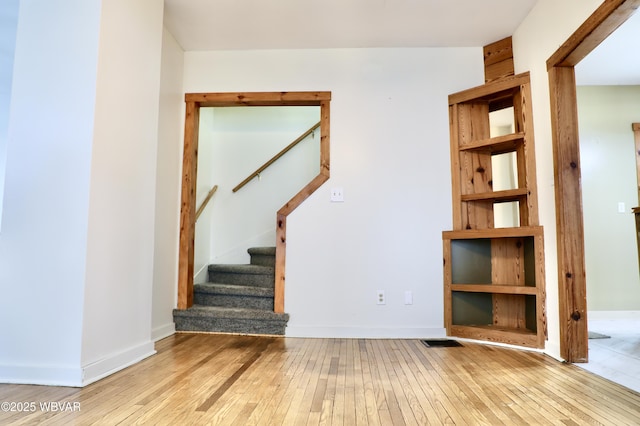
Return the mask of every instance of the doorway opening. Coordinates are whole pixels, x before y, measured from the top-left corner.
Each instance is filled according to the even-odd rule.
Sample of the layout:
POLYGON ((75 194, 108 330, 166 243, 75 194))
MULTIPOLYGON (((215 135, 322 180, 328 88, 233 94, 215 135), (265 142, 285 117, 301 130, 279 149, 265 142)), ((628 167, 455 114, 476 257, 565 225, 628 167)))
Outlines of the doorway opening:
POLYGON ((330 128, 329 124, 331 92, 263 92, 255 93, 243 92, 241 93, 194 93, 185 95, 186 104, 180 226, 179 264, 178 273, 178 309, 187 309, 193 305, 194 253, 196 206, 196 184, 200 107, 271 106, 320 106, 320 173, 314 178, 288 202, 278 210, 276 220, 276 254, 274 304, 274 312, 284 313, 285 260, 286 254, 286 224, 287 216, 324 183, 330 177, 330 155, 329 144, 330 128))
POLYGON ((575 66, 632 15, 640 5, 640 0, 606 0, 567 40, 547 61, 549 78, 552 124, 552 143, 553 147, 558 256, 559 309, 560 319, 560 354, 568 362, 586 362, 588 358, 588 340, 584 233, 582 207, 581 177, 578 126, 577 93, 575 74, 575 66))

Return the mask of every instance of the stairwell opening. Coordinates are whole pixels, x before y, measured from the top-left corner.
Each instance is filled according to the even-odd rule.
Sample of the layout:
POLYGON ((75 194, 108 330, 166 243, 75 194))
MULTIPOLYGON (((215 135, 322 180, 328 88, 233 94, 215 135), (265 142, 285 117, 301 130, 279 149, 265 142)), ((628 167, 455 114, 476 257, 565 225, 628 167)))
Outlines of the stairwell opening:
MULTIPOLYGON (((274 281, 272 309, 267 309, 272 305, 264 300, 269 298, 268 291, 255 286, 257 294, 245 294, 245 303, 257 302, 260 310, 256 315, 263 316, 262 321, 286 321, 284 310, 284 293, 286 250, 286 218, 294 210, 329 178, 329 118, 330 92, 269 92, 267 93, 205 93, 189 94, 185 95, 186 107, 182 189, 178 292, 178 309, 173 315, 186 315, 191 323, 197 328, 201 325, 203 312, 191 309, 189 315, 185 314, 194 303, 194 272, 196 192, 199 129, 201 116, 201 108, 211 107, 266 106, 316 106, 320 108, 320 124, 318 129, 320 136, 320 156, 319 173, 277 211, 276 218, 276 243, 274 253, 262 253, 263 248, 257 248, 258 253, 250 251, 252 269, 262 269, 259 263, 270 257, 273 263, 273 276, 265 279, 274 281), (254 266, 254 258, 259 259, 258 264, 254 266), (272 317, 269 313, 282 315, 272 317)), ((282 334, 276 329, 255 327, 249 324, 247 329, 232 329, 227 331, 265 334, 282 334)), ((198 298, 206 298, 213 292, 221 293, 230 292, 229 288, 198 288, 198 298)), ((230 322, 234 315, 232 307, 224 321, 230 322)), ((208 274, 225 274, 231 271, 218 271, 209 269, 208 274)), ((226 298, 226 294, 217 294, 216 298, 226 298)), ((229 279, 227 274, 222 280, 229 279)))
POLYGON ((196 190, 196 203, 201 214, 196 221, 195 236, 194 285, 207 280, 207 268, 209 264, 245 264, 248 260, 247 248, 275 246, 276 237, 275 214, 294 195, 319 173, 320 163, 320 129, 315 127, 319 122, 321 109, 317 106, 290 106, 242 107, 201 107, 196 190), (219 188, 203 210, 202 206, 210 189, 215 186, 219 188))

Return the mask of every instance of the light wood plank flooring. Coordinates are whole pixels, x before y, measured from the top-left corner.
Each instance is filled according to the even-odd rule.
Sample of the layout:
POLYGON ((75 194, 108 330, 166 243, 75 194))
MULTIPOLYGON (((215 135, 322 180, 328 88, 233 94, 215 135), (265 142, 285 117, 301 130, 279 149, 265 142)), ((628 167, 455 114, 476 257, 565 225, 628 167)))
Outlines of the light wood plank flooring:
POLYGON ((594 314, 592 319, 590 312, 589 321, 589 330, 610 337, 606 338, 589 340, 589 363, 577 364, 577 366, 634 390, 640 392, 640 315, 636 314, 632 317, 617 318, 613 317, 607 318, 599 318, 594 314))
POLYGON ((82 389, 23 385, 0 385, 0 401, 45 403, 51 401, 71 403, 62 407, 69 411, 47 411, 38 406, 34 413, 0 412, 0 424, 51 425, 114 425, 118 424, 167 425, 406 425, 450 424, 463 425, 581 425, 585 424, 630 425, 640 423, 640 394, 569 364, 564 364, 539 353, 463 342, 464 347, 427 348, 418 340, 301 339, 201 334, 178 334, 157 343, 157 355, 82 389), (80 410, 72 411, 74 403, 79 403, 80 410))

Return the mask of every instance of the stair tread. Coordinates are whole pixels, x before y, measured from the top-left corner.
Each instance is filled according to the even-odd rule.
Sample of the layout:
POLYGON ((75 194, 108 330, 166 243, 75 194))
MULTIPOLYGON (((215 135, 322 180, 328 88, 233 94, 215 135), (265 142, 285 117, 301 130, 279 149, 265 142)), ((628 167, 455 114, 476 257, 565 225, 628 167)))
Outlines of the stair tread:
POLYGON ((273 247, 253 247, 248 249, 248 253, 251 254, 256 255, 275 256, 276 252, 276 248, 275 246, 273 247))
POLYGON ((174 316, 212 318, 245 319, 265 320, 288 321, 289 315, 285 313, 276 313, 272 311, 259 309, 220 307, 216 306, 193 305, 192 307, 185 310, 174 310, 174 316))
POLYGON ((208 266, 208 270, 212 272, 219 272, 232 273, 254 275, 273 275, 275 272, 275 268, 268 266, 257 265, 249 264, 212 264, 208 266))
POLYGON ((247 296, 264 297, 273 297, 274 293, 273 288, 240 285, 212 282, 208 282, 206 283, 194 284, 194 291, 211 294, 213 294, 247 296))

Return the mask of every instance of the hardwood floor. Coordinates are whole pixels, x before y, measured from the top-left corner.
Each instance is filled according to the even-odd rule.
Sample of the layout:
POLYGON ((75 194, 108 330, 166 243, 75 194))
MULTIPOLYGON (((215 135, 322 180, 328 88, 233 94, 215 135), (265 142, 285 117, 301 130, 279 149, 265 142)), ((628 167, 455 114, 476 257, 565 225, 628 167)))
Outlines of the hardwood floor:
POLYGON ((117 424, 194 425, 216 424, 227 425, 425 425, 429 424, 508 425, 575 425, 590 424, 623 425, 638 424, 640 417, 640 394, 569 364, 560 363, 542 354, 464 342, 462 347, 427 348, 418 340, 303 339, 218 335, 177 334, 157 343, 157 355, 82 389, 23 385, 0 385, 0 402, 34 403, 33 412, 0 412, 0 424, 51 425, 113 425, 117 424), (61 403, 56 412, 39 405, 48 402, 61 403))

